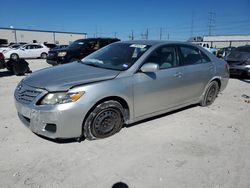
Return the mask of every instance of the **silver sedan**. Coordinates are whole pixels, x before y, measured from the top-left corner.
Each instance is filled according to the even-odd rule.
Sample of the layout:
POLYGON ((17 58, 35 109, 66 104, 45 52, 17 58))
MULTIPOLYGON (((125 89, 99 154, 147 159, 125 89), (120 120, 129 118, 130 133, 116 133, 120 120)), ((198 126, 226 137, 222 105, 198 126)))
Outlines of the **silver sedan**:
POLYGON ((189 43, 156 41, 128 41, 126 42, 118 42, 107 46, 86 57, 81 61, 41 70, 33 73, 21 81, 18 85, 15 91, 15 96, 16 106, 19 118, 30 130, 39 135, 54 139, 61 138, 80 138, 84 137, 90 140, 105 138, 117 133, 124 125, 181 108, 189 105, 198 103, 202 106, 207 106, 213 103, 219 92, 225 89, 227 85, 229 77, 229 70, 226 62, 217 58, 202 48, 189 43))

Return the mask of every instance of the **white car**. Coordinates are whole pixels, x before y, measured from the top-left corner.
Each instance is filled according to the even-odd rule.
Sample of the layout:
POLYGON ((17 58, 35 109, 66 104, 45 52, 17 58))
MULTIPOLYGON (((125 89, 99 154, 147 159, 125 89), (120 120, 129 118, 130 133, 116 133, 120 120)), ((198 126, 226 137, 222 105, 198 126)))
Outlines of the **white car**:
POLYGON ((12 49, 4 51, 3 53, 6 59, 11 59, 16 60, 20 58, 25 58, 23 59, 30 58, 39 58, 46 59, 49 50, 46 46, 38 44, 26 44, 16 49, 12 49))
POLYGON ((25 44, 21 44, 17 43, 18 44, 13 44, 9 46, 5 47, 1 47, 0 50, 0 52, 8 51, 9 50, 16 49, 25 44))

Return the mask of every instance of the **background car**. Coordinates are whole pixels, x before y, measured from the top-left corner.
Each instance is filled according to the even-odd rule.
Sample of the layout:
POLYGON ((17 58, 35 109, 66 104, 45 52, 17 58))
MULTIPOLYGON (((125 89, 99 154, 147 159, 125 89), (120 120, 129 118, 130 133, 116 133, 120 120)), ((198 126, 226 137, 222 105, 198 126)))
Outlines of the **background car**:
POLYGON ((57 45, 53 43, 45 43, 47 42, 43 43, 44 45, 45 46, 49 48, 50 49, 55 49, 53 48, 57 47, 57 45))
POLYGON ((66 48, 62 49, 56 49, 50 50, 47 59, 47 63, 53 65, 62 64, 80 60, 86 56, 103 47, 107 45, 121 40, 114 38, 90 38, 88 39, 83 39, 77 40, 70 45, 66 48))
POLYGON ((221 58, 225 58, 230 52, 236 49, 236 47, 234 47, 230 46, 232 47, 227 47, 218 49, 217 53, 217 57, 221 58))
POLYGON ((25 44, 21 43, 15 43, 13 44, 12 44, 6 47, 2 47, 0 48, 0 52, 2 52, 7 51, 12 49, 16 49, 25 44))
POLYGON ((30 58, 39 58, 46 59, 49 50, 46 46, 37 44, 27 44, 15 49, 10 49, 3 52, 4 55, 6 59, 11 59, 16 60, 20 58, 25 58, 23 59, 30 58))
POLYGON ((225 59, 228 63, 230 67, 230 75, 235 76, 249 77, 250 75, 250 45, 245 45, 247 46, 242 46, 238 47, 229 54, 225 59))
POLYGON ((58 45, 54 48, 52 49, 54 50, 59 49, 63 49, 68 47, 70 45, 58 45))

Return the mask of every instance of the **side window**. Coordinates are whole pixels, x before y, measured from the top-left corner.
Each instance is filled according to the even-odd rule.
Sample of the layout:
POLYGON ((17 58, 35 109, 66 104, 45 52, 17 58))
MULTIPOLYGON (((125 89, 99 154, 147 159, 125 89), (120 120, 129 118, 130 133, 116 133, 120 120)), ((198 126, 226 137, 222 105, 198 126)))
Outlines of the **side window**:
POLYGON ((31 49, 31 45, 27 45, 26 47, 25 45, 25 49, 31 49))
POLYGON ((158 64, 160 69, 165 69, 175 67, 177 66, 177 59, 175 47, 171 46, 165 46, 157 49, 155 51, 151 53, 151 55, 147 58, 146 63, 154 63, 158 64))
POLYGON ((180 49, 180 51, 182 55, 182 65, 189 65, 198 64, 203 62, 202 59, 201 54, 200 56, 200 51, 197 49, 193 47, 189 46, 181 46, 180 49))
POLYGON ((39 45, 36 45, 35 48, 38 49, 43 47, 39 45))

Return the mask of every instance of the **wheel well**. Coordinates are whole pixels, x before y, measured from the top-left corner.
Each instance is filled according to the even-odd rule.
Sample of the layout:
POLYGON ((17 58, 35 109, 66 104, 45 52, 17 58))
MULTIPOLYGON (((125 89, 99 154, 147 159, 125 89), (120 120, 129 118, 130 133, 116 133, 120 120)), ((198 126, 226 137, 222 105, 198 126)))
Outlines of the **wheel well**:
POLYGON ((221 86, 221 82, 220 79, 216 78, 211 81, 216 81, 218 83, 219 87, 220 90, 221 86))
POLYGON ((115 96, 109 96, 111 97, 107 97, 100 100, 96 103, 94 104, 96 105, 93 105, 86 115, 84 119, 83 124, 84 124, 89 114, 93 111, 95 107, 104 102, 107 101, 111 100, 116 101, 120 103, 124 109, 124 122, 126 122, 129 118, 130 114, 129 111, 129 107, 127 103, 123 98, 115 96))

